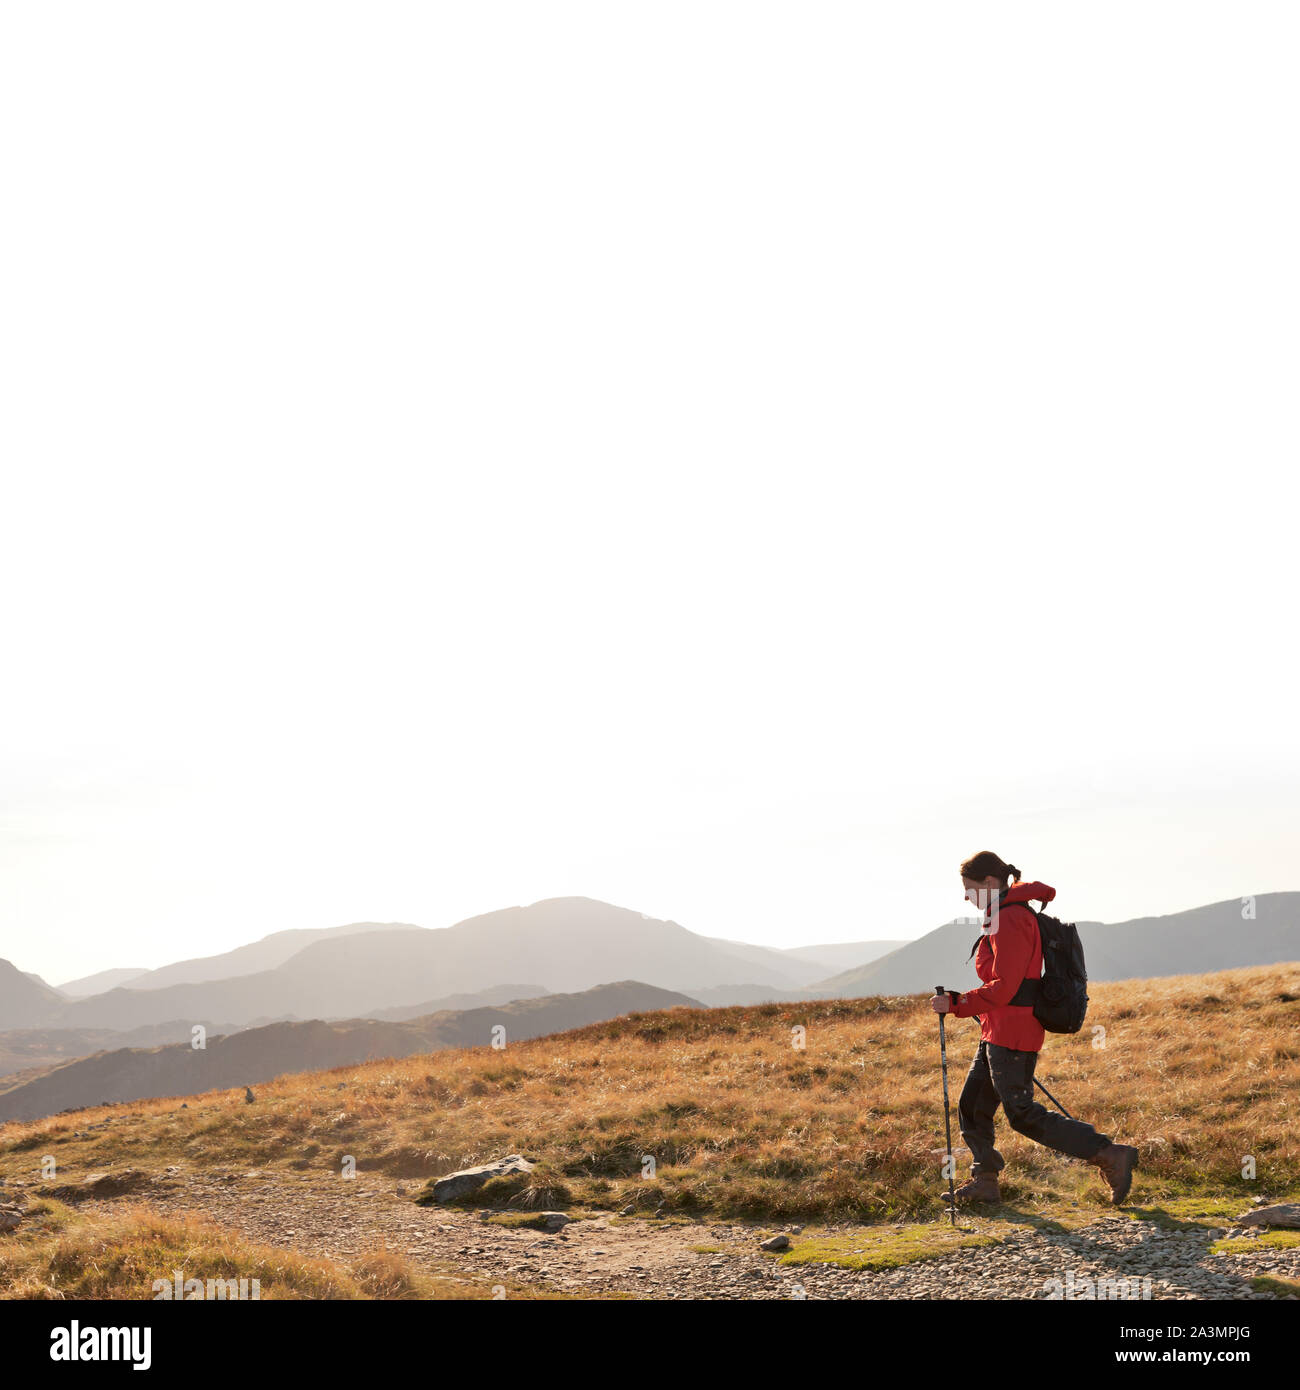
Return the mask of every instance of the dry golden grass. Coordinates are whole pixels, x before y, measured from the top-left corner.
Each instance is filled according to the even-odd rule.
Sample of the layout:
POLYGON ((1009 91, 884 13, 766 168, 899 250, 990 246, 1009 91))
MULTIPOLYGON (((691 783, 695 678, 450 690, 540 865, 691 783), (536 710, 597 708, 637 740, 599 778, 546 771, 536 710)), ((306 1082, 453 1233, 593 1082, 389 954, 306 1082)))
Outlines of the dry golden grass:
MULTIPOLYGON (((257 1104, 245 1105, 239 1089, 177 1100, 136 1102, 0 1128, 0 1176, 32 1180, 40 1157, 54 1156, 62 1173, 108 1167, 266 1168, 333 1173, 350 1154, 361 1172, 430 1177, 510 1152, 541 1160, 530 1180, 500 1183, 491 1200, 519 1208, 571 1204, 608 1209, 623 1205, 753 1219, 864 1221, 935 1215, 943 1128, 936 1020, 921 996, 642 1014, 498 1050, 457 1050, 288 1077, 257 1087, 257 1104), (806 1048, 791 1046, 795 1024, 806 1028, 806 1048), (652 1180, 640 1176, 647 1154, 658 1167, 652 1180)), ((1300 1149, 1294 1122, 1300 1070, 1300 964, 1094 985, 1087 1027, 1077 1038, 1049 1036, 1038 1073, 1071 1112, 1142 1151, 1135 1200, 1144 1203, 1195 1195, 1280 1197, 1300 1189, 1300 1149), (1093 1047, 1093 1025, 1105 1027, 1105 1048, 1093 1047), (1247 1155, 1255 1160, 1257 1180, 1242 1178, 1247 1155)), ((1097 1171, 1020 1138, 999 1123, 999 1146, 1009 1162, 1003 1188, 1012 1203, 1105 1205, 1097 1171)), ((967 1019, 949 1026, 950 1085, 954 1104, 978 1031, 967 1019)))
POLYGON ((31 1203, 21 1229, 0 1239, 0 1297, 36 1299, 154 1299, 156 1279, 174 1285, 174 1272, 180 1270, 184 1280, 239 1280, 257 1281, 261 1300, 327 1299, 490 1299, 490 1290, 465 1280, 428 1275, 394 1253, 378 1249, 348 1265, 248 1242, 202 1216, 164 1217, 143 1206, 125 1205, 109 1214, 82 1212, 52 1200, 31 1203))

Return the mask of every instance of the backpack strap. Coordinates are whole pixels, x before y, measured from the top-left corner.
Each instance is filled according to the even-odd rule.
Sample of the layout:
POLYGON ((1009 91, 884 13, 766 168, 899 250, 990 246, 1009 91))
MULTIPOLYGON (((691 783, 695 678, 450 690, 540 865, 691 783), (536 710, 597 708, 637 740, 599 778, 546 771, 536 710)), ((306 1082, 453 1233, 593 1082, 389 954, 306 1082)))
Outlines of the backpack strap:
MULTIPOLYGON (((1031 1006, 1037 1002, 1041 983, 1041 976, 1036 978, 1027 977, 1023 979, 1015 994, 1008 1002, 1008 1006, 1031 1006)), ((1039 913, 1031 907, 1029 901, 1018 904, 1028 908, 1034 916, 1036 926, 1039 926, 1040 952, 1040 963, 1042 956, 1042 939, 1041 926, 1038 921, 1039 913)), ((980 943, 987 937, 983 934, 974 943, 967 958, 967 963, 971 960, 980 943)), ((998 901, 999 910, 1008 890, 1004 890, 999 894, 998 901)), ((1046 907, 1046 899, 1039 899, 1042 906, 1046 907)))
MULTIPOLYGON (((982 933, 973 944, 967 958, 968 963, 972 959, 982 940, 986 939, 986 934, 982 933)), ((1004 889, 999 892, 997 901, 999 911, 1009 889, 1004 889)), ((1037 922, 1037 913, 1029 906, 1029 902, 1025 902, 1018 904, 1012 904, 1026 906, 1035 916, 1037 922)), ((1045 900, 1041 900, 1045 904, 1045 900)))
MULTIPOLYGON (((987 934, 982 932, 980 937, 976 939, 972 946, 967 958, 968 963, 972 959, 982 940, 985 940, 987 934)), ((997 905, 1000 910, 1003 901, 1009 889, 1001 889, 997 898, 997 905)))

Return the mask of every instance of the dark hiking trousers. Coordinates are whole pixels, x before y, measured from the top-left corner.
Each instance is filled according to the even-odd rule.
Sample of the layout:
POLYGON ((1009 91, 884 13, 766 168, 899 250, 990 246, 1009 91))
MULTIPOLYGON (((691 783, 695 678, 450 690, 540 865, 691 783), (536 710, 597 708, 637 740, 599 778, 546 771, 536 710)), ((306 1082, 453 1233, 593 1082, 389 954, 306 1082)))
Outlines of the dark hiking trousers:
POLYGON ((1000 1103, 1012 1128, 1041 1144, 1077 1158, 1090 1159, 1112 1142, 1091 1126, 1048 1109, 1034 1100, 1033 1077, 1038 1053, 1017 1051, 981 1041, 961 1092, 958 1109, 959 1129, 974 1158, 972 1175, 995 1174, 1004 1167, 1004 1160, 994 1146, 994 1117, 1000 1103))

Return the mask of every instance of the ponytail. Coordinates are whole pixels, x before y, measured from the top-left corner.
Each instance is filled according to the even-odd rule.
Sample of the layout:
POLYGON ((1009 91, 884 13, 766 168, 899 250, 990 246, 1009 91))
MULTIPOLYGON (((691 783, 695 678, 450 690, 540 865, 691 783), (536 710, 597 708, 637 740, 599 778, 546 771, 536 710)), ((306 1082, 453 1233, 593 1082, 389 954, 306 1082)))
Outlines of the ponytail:
POLYGON ((1022 875, 1019 868, 1004 861, 991 851, 982 851, 963 862, 960 871, 962 877, 973 880, 980 880, 991 876, 997 878, 1004 886, 1011 882, 1022 882, 1022 875))

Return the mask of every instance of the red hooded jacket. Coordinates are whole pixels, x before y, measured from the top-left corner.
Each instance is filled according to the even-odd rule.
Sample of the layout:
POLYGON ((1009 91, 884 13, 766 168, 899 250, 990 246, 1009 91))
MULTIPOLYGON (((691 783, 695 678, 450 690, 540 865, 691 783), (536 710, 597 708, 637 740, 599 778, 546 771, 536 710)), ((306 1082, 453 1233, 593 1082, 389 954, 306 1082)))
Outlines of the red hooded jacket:
POLYGON ((991 927, 994 903, 985 910, 983 932, 974 960, 976 971, 983 984, 981 988, 959 995, 951 1013, 954 1017, 980 1016, 981 1040, 1017 1051, 1041 1051, 1046 1031, 1033 1014, 1032 1006, 1011 1006, 1009 1002, 1025 978, 1038 979, 1042 973, 1041 945, 1035 914, 1025 904, 1031 900, 1049 903, 1055 896, 1055 889, 1040 882, 1016 883, 1001 896, 995 927, 991 927))

